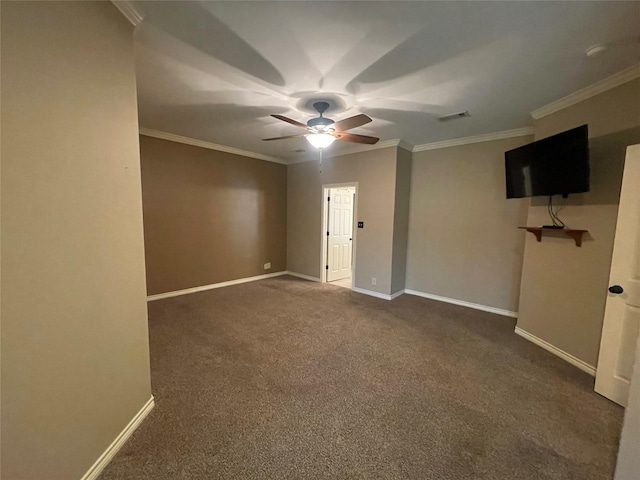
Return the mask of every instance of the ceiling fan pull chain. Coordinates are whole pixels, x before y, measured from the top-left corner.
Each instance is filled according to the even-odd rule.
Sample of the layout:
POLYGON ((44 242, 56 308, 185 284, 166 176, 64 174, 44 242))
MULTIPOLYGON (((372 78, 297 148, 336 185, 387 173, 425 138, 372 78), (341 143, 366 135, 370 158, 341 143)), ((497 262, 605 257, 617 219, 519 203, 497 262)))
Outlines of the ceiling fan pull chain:
POLYGON ((319 171, 320 175, 322 172, 322 168, 323 150, 324 150, 323 148, 319 148, 319 171))

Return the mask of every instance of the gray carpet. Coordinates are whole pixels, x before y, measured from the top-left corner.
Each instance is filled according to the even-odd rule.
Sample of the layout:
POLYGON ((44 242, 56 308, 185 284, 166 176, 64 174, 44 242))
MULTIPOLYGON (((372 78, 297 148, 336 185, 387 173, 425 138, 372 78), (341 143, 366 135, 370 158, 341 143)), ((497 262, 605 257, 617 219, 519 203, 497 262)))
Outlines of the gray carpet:
POLYGON ((101 479, 442 479, 570 479, 583 480, 612 478, 624 410, 593 392, 593 378, 514 334, 513 319, 407 295, 388 302, 340 288, 286 277, 277 278, 149 303, 149 316, 153 390, 157 406, 103 473, 101 479))

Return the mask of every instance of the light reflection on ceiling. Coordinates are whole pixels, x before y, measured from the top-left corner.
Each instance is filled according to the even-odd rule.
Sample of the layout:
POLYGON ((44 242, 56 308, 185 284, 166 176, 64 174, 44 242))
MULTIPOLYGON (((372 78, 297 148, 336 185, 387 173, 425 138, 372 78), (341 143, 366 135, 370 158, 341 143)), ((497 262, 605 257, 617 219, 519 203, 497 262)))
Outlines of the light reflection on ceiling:
MULTIPOLYGON (((312 115, 308 107, 313 100, 329 99, 332 107, 325 115, 336 120, 363 112, 373 118, 373 122, 352 132, 388 139, 400 138, 414 145, 531 126, 530 111, 640 62, 640 2, 240 2, 143 2, 132 2, 144 17, 135 35, 140 121, 142 127, 292 160, 302 158, 310 147, 303 138, 271 142, 260 139, 299 133, 294 127, 269 116, 282 114, 305 123, 312 115), (438 122, 436 117, 467 109, 472 116, 448 122, 438 122), (598 43, 615 45, 604 53, 588 58, 585 49, 598 43)), ((346 146, 336 141, 330 148, 339 151, 346 146)))

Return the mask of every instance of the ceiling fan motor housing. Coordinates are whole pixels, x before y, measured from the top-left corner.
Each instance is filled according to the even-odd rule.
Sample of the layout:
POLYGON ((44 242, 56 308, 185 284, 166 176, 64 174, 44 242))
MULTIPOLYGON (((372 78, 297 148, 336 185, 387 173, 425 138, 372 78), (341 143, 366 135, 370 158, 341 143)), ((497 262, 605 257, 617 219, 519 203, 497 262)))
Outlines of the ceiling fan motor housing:
POLYGON ((319 128, 317 127, 325 128, 330 125, 334 123, 336 123, 332 120, 324 117, 320 117, 311 119, 307 122, 307 126, 313 128, 319 128))
POLYGON ((305 124, 282 115, 274 114, 270 116, 305 130, 305 134, 289 135, 278 137, 263 139, 264 141, 279 140, 294 138, 304 137, 311 143, 318 148, 325 148, 336 139, 355 143, 374 144, 378 142, 380 138, 363 135, 347 133, 344 131, 364 125, 373 120, 365 114, 360 114, 341 120, 337 123, 330 119, 324 117, 323 113, 328 110, 331 106, 327 101, 316 101, 313 105, 314 109, 319 113, 319 117, 311 119, 305 124), (313 143, 312 139, 319 140, 313 143), (322 138, 322 142, 318 141, 322 138), (330 142, 324 143, 329 140, 330 142))
POLYGON ((330 107, 330 103, 321 101, 313 104, 313 107, 319 112, 320 116, 316 118, 311 119, 307 122, 307 126, 311 128, 317 128, 321 130, 325 130, 331 124, 335 123, 333 120, 323 117, 323 113, 330 107))

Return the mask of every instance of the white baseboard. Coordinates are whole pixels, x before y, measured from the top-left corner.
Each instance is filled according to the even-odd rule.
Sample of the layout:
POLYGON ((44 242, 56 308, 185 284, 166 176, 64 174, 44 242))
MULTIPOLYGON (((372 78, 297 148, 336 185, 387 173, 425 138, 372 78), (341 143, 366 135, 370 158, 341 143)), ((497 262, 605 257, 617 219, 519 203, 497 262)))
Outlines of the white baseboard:
POLYGON ((390 300, 392 300, 396 298, 405 293, 405 291, 404 289, 397 292, 396 292, 390 296, 390 300))
POLYGON ((320 278, 307 275, 294 272, 290 271, 285 271, 284 274, 285 274, 303 279, 315 282, 321 282, 320 278))
POLYGON ((141 409, 98 459, 84 475, 80 480, 96 480, 103 470, 122 447, 137 428, 154 407, 154 397, 152 396, 141 409))
POLYGON ((443 302, 457 305, 488 312, 508 317, 517 318, 518 314, 517 312, 511 311, 483 305, 469 302, 436 295, 413 290, 409 289, 405 289, 405 293, 412 295, 418 296, 443 302))
POLYGON ((188 294, 200 292, 208 290, 230 286, 274 277, 292 273, 285 271, 278 272, 243 278, 229 281, 206 285, 180 290, 147 296, 147 301, 153 301, 188 294))
POLYGON ((391 295, 360 288, 353 286, 352 291, 363 294, 386 300, 392 300, 406 292, 403 290, 399 291, 391 295))
POLYGON ((516 334, 524 338, 575 366, 581 370, 595 377, 596 372, 596 368, 551 344, 527 332, 516 326, 515 331, 516 334))
MULTIPOLYGON (((387 300, 392 300, 403 294, 405 290, 401 290, 391 295, 384 294, 352 286, 350 289, 355 292, 364 294, 387 300)), ((287 271, 286 274, 304 279, 311 281, 317 282, 321 282, 320 278, 297 273, 295 272, 287 271)))

